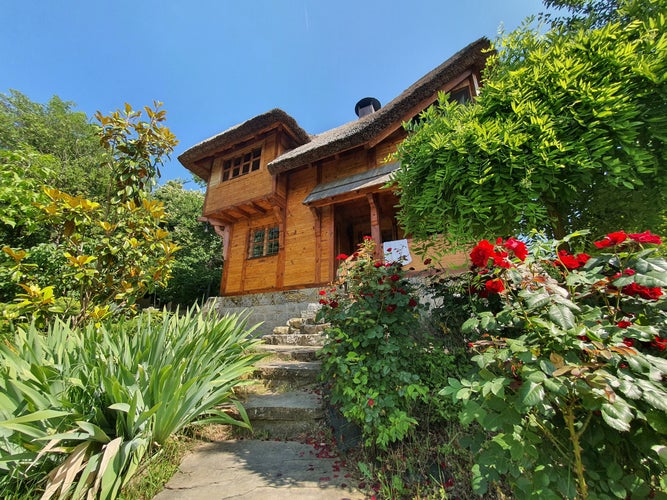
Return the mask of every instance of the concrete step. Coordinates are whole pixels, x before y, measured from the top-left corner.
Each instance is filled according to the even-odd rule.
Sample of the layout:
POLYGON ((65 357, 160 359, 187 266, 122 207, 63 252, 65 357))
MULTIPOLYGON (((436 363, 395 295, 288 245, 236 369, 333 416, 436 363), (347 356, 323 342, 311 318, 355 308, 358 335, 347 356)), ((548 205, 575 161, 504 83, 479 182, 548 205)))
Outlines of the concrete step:
MULTIPOLYGON (((270 438, 293 439, 303 434, 316 431, 324 422, 324 411, 321 397, 316 393, 304 390, 275 394, 249 394, 243 405, 251 422, 254 435, 263 434, 270 438)), ((231 415, 238 417, 238 415, 230 411, 231 415)))
POLYGON ((271 360, 296 361, 317 361, 317 354, 320 348, 317 346, 307 346, 275 345, 261 344, 257 349, 258 351, 268 355, 265 361, 271 360))
POLYGON ((266 344, 273 345, 309 346, 322 346, 326 337, 322 334, 270 334, 262 337, 262 339, 266 344))
POLYGON ((274 391, 286 391, 311 385, 316 383, 320 372, 321 364, 319 361, 263 361, 255 365, 255 369, 252 374, 253 378, 260 380, 265 387, 274 391))

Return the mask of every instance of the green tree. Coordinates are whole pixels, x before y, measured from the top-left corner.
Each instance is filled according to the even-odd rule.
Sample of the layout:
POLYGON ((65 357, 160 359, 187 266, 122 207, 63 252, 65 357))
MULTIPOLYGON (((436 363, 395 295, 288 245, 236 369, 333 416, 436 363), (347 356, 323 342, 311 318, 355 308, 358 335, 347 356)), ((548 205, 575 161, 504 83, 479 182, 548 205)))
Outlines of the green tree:
POLYGON ((649 14, 629 19, 637 9, 637 2, 623 3, 618 20, 596 28, 564 30, 555 27, 541 36, 536 31, 523 27, 500 40, 485 72, 482 90, 476 104, 467 106, 445 101, 425 111, 420 120, 407 125, 409 135, 397 152, 402 165, 396 178, 401 197, 399 219, 409 233, 424 239, 440 233, 451 243, 470 242, 473 238, 490 234, 506 235, 538 228, 558 238, 579 228, 590 227, 596 234, 622 227, 627 230, 663 229, 667 207, 667 78, 667 17, 657 9, 665 0, 642 0, 649 14))
MULTIPOLYGON (((148 199, 148 190, 159 173, 158 167, 176 144, 174 136, 164 124, 165 114, 156 103, 155 109, 144 108, 147 120, 143 120, 143 113, 126 105, 124 112, 116 112, 107 117, 99 115, 101 142, 109 152, 106 164, 111 167, 113 192, 101 203, 47 186, 42 186, 40 198, 35 192, 37 185, 33 182, 19 182, 22 194, 13 198, 7 195, 12 176, 0 176, 0 195, 13 202, 14 210, 0 219, 4 226, 14 230, 18 220, 29 232, 33 223, 49 233, 48 241, 30 248, 18 248, 15 240, 3 242, 0 264, 4 264, 2 274, 15 284, 13 301, 1 307, 4 319, 11 321, 37 321, 39 326, 45 326, 54 314, 63 314, 71 317, 75 323, 91 318, 100 319, 108 315, 133 312, 138 298, 167 282, 174 253, 179 247, 169 239, 169 232, 161 227, 165 220, 164 208, 160 201, 148 199), (36 207, 39 211, 28 218, 10 217, 13 212, 20 213, 22 204, 29 209, 36 207)), ((7 170, 19 179, 25 156, 7 155, 7 170)))
POLYGON ((170 302, 176 305, 187 306, 217 291, 220 282, 222 265, 221 240, 212 229, 197 220, 202 213, 204 194, 198 190, 185 190, 183 180, 172 180, 154 190, 153 197, 163 203, 166 208, 165 228, 170 232, 172 239, 180 248, 175 257, 171 271, 172 276, 167 285, 156 290, 155 297, 162 303, 170 302))
POLYGON ((43 183, 75 195, 84 195, 99 202, 105 198, 112 174, 111 169, 103 167, 104 149, 101 144, 97 126, 89 121, 85 113, 74 110, 74 103, 65 101, 54 95, 45 105, 31 101, 27 96, 13 89, 8 95, 0 94, 0 150, 19 151, 26 153, 36 153, 53 157, 53 162, 49 172, 35 172, 27 167, 23 177, 32 177, 43 183))

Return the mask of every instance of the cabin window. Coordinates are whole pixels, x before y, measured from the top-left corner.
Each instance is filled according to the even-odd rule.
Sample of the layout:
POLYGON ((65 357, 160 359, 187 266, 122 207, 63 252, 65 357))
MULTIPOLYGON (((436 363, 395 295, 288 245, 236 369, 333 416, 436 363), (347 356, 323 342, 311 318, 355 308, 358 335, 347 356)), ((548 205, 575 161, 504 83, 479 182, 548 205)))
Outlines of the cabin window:
POLYGON ((460 104, 466 104, 472 101, 472 98, 469 86, 465 85, 467 86, 453 90, 450 94, 449 98, 450 102, 457 102, 460 104))
POLYGON ((276 227, 266 227, 252 230, 250 236, 250 247, 249 258, 254 258, 275 255, 279 252, 279 238, 280 234, 279 227, 275 226, 276 227))
POLYGON ((221 183, 243 175, 259 170, 260 166, 261 152, 261 148, 256 148, 236 157, 225 160, 222 165, 221 183))

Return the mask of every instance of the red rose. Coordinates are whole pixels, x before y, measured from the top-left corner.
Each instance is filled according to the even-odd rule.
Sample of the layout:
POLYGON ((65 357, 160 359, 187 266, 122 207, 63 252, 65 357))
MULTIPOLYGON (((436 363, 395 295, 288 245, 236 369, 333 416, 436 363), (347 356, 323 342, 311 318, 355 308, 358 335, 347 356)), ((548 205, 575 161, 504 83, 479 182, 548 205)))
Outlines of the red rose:
POLYGON ((337 301, 332 300, 329 304, 331 308, 337 308, 339 304, 338 303, 337 301))
POLYGON ((581 253, 576 256, 577 261, 580 263, 581 266, 583 266, 590 258, 589 254, 581 253))
POLYGON ((623 344, 624 344, 628 347, 633 347, 635 342, 635 340, 631 338, 624 338, 623 340, 623 344))
POLYGON ((326 295, 326 291, 324 290, 320 290, 319 293, 319 295, 324 296, 322 295, 326 295))
POLYGON ((366 235, 363 238, 364 241, 371 241, 373 240, 372 236, 366 235))
POLYGON ((320 298, 319 303, 324 305, 328 304, 328 301, 325 299, 321 299, 320 298))
POLYGON ((374 267, 377 268, 379 268, 383 266, 383 263, 380 261, 375 261, 374 263, 374 267))
POLYGON ((498 278, 487 281, 485 284, 485 290, 490 293, 502 293, 505 289, 504 284, 502 280, 498 278))
POLYGON ((373 407, 375 403, 374 400, 375 399, 369 398, 368 401, 368 405, 369 407, 373 407))
POLYGON ((656 244, 659 245, 663 243, 660 237, 651 233, 651 232, 647 230, 643 233, 638 233, 628 234, 628 237, 637 242, 642 243, 656 244))
POLYGON ((336 260, 346 260, 348 257, 348 255, 344 253, 340 253, 336 258, 336 260))
POLYGON ((658 300, 662 293, 662 289, 659 287, 647 287, 636 283, 632 283, 627 285, 622 288, 622 293, 631 296, 639 296, 645 299, 650 300, 658 300))
POLYGON ((636 272, 636 271, 632 269, 628 268, 629 269, 625 269, 623 272, 624 275, 631 276, 637 273, 636 272))
POLYGON ((663 351, 667 349, 667 338, 662 338, 658 336, 657 335, 651 343, 651 346, 663 351))
POLYGON ((574 256, 570 254, 565 250, 558 250, 558 260, 554 263, 559 266, 562 266, 569 270, 574 270, 578 268, 582 265, 578 259, 574 256))
POLYGON ((472 249, 470 256, 472 263, 477 267, 486 267, 489 259, 493 256, 494 252, 494 246, 487 240, 482 240, 472 249))
POLYGON ((625 320, 622 320, 617 323, 618 328, 623 328, 623 329, 627 328, 633 324, 629 321, 625 320))
POLYGON ((603 240, 593 243, 598 248, 604 248, 617 245, 623 242, 627 239, 627 234, 623 231, 617 231, 619 232, 609 233, 603 240))
POLYGON ((386 306, 386 308, 387 312, 392 313, 397 309, 397 306, 394 304, 390 304, 386 306))
POLYGON ((418 303, 414 298, 410 298, 412 299, 409 299, 408 306, 411 307, 415 307, 419 304, 418 303))
POLYGON ((394 274, 390 276, 390 280, 395 282, 399 280, 400 280, 400 276, 396 274, 394 274))
POLYGON ((504 244, 504 248, 512 251, 516 257, 520 259, 523 263, 528 254, 527 246, 522 242, 513 238, 509 238, 504 244))
POLYGON ((509 260, 507 260, 508 254, 507 252, 502 251, 500 252, 494 252, 493 254, 493 258, 494 264, 500 267, 506 268, 510 268, 511 264, 509 260))

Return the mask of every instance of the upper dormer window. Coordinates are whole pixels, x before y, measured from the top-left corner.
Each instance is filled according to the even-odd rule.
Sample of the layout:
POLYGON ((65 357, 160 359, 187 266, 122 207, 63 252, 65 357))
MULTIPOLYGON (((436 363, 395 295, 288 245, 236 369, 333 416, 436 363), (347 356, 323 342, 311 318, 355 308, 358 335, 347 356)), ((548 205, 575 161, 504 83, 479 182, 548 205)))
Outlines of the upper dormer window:
POLYGON ((259 170, 261 157, 261 147, 248 151, 241 155, 223 161, 221 177, 221 183, 249 173, 259 170))

